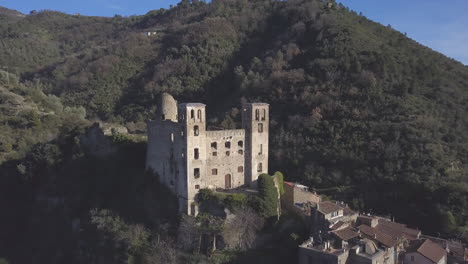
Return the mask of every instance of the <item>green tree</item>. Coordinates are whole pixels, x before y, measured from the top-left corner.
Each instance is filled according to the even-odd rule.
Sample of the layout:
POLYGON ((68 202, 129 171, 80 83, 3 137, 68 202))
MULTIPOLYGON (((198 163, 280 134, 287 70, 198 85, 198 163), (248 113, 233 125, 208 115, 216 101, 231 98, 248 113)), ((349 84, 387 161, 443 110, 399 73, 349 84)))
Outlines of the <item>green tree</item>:
POLYGON ((274 183, 273 179, 270 175, 266 174, 261 174, 258 179, 258 187, 259 195, 261 200, 260 205, 260 213, 263 217, 268 218, 276 217, 278 214, 278 193, 274 183))

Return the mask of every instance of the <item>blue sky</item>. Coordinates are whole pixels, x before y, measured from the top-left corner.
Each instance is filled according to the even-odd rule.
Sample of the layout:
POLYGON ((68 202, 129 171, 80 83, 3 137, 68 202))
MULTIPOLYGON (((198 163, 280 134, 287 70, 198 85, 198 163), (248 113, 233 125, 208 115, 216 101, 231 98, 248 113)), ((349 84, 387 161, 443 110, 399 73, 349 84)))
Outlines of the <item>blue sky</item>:
MULTIPOLYGON (((394 28, 402 32, 406 32, 408 36, 429 47, 461 62, 468 66, 468 0, 451 0, 447 1, 439 0, 337 0, 354 10, 363 13, 366 17, 386 25, 390 24, 394 28)), ((161 8, 167 8, 172 4, 176 4, 180 0, 80 0, 0 0, 0 5, 27 13, 32 10, 52 9, 68 13, 80 13, 84 15, 111 16, 118 14, 126 16, 144 14, 151 10, 161 8)))

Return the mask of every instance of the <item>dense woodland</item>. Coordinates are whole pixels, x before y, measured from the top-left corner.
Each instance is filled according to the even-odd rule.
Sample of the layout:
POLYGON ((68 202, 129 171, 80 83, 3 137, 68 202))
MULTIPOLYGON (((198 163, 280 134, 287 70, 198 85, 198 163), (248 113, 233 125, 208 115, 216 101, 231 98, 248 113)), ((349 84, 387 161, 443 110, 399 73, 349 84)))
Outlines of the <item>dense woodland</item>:
POLYGON ((95 120, 124 124, 142 122, 153 117, 157 109, 156 98, 163 92, 169 92, 182 102, 205 102, 210 126, 240 127, 240 103, 260 101, 269 103, 271 108, 270 141, 270 172, 282 171, 286 181, 298 181, 333 199, 343 200, 356 210, 391 216, 428 234, 453 237, 468 227, 468 67, 419 44, 401 32, 374 22, 333 1, 317 0, 214 0, 209 2, 182 0, 178 5, 167 9, 153 10, 141 16, 103 18, 72 15, 47 10, 33 11, 27 15, 0 7, 0 207, 5 214, 0 220, 0 256, 14 263, 74 263, 138 263, 169 263, 179 261, 202 263, 268 262, 294 258, 294 249, 303 235, 301 230, 289 230, 295 220, 287 218, 271 223, 272 208, 257 214, 263 206, 260 198, 206 198, 238 212, 237 216, 265 224, 246 231, 246 242, 239 242, 236 250, 216 256, 216 237, 226 231, 217 218, 205 213, 198 219, 178 219, 169 203, 170 195, 144 171, 145 141, 117 135, 103 140, 111 150, 107 156, 97 155, 87 148, 87 127, 95 120), (177 233, 184 229, 194 238, 181 246, 177 233), (258 242, 269 237, 272 244, 258 242), (260 238, 252 239, 253 233, 261 233, 260 238))

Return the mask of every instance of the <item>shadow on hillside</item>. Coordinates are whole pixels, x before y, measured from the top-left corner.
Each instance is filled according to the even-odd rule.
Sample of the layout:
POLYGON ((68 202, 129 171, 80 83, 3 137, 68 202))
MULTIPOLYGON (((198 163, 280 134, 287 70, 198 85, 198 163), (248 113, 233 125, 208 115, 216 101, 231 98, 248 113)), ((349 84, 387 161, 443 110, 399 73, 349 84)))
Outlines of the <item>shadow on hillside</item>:
POLYGON ((59 143, 55 142, 43 143, 33 147, 31 152, 23 159, 10 161, 0 165, 0 208, 3 214, 0 220, 0 256, 6 258, 12 263, 61 263, 75 259, 76 263, 81 262, 77 256, 81 256, 84 248, 95 241, 87 241, 96 237, 96 227, 90 221, 90 213, 92 209, 108 209, 129 224, 141 224, 146 228, 153 230, 163 223, 177 223, 177 203, 166 189, 160 185, 156 177, 145 172, 146 143, 127 142, 118 144, 117 150, 105 157, 97 157, 84 153, 74 141, 78 137, 72 137, 59 143), (52 145, 61 150, 58 156, 48 151, 38 151, 46 149, 55 149, 52 145))

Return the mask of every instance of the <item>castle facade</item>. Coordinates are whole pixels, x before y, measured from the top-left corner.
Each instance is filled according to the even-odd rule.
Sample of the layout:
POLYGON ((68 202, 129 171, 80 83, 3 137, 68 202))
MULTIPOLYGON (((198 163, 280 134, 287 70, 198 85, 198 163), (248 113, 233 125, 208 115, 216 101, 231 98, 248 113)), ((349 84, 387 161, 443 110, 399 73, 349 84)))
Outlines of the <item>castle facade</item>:
POLYGON ((204 104, 198 103, 188 103, 178 104, 171 95, 165 93, 161 96, 158 106, 158 111, 156 119, 148 122, 148 142, 146 168, 155 172, 159 176, 159 180, 169 188, 177 197, 179 201, 179 210, 183 213, 195 215, 197 211, 195 196, 201 188, 220 189, 230 189, 255 184, 259 175, 268 172, 269 105, 265 103, 252 103, 242 105, 242 129, 206 131, 206 109, 204 104))

